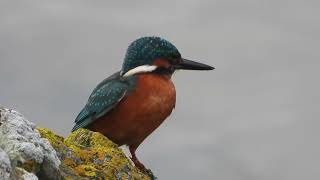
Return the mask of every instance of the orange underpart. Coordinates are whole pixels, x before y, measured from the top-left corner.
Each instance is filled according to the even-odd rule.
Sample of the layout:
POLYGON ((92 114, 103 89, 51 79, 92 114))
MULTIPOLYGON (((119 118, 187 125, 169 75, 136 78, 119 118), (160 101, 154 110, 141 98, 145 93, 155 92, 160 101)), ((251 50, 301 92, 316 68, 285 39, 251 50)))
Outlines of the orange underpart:
POLYGON ((140 74, 138 77, 136 88, 129 94, 124 97, 115 108, 104 116, 98 119, 90 125, 89 129, 100 132, 119 145, 123 145, 125 144, 137 148, 143 140, 157 128, 171 113, 175 106, 176 98, 176 92, 173 83, 170 78, 156 74, 140 74))

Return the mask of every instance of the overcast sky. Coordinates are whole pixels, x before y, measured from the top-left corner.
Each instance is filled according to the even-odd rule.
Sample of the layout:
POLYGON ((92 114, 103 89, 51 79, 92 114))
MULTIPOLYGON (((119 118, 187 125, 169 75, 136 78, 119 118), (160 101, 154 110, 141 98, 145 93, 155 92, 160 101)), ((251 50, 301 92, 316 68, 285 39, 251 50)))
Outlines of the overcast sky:
POLYGON ((51 128, 56 132, 66 136, 72 127, 74 119, 86 102, 89 95, 98 82, 120 69, 126 49, 130 42, 142 36, 158 35, 169 40, 175 44, 185 58, 198 60, 216 67, 214 71, 202 72, 180 71, 173 76, 177 92, 177 102, 175 112, 137 149, 138 157, 162 180, 172 179, 267 180, 285 180, 320 179, 319 109, 320 105, 320 86, 319 82, 320 54, 320 2, 307 0, 215 0, 199 1, 184 0, 176 1, 164 0, 155 2, 145 1, 134 2, 88 1, 36 0, 30 1, 0 0, 0 106, 16 109, 40 126, 51 128))

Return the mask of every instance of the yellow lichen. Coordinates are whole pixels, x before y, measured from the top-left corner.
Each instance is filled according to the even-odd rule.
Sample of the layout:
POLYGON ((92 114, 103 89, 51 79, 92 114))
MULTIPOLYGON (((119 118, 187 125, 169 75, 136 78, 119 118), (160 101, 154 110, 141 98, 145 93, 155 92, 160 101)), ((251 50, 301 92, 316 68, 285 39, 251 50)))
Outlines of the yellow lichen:
POLYGON ((82 176, 95 177, 96 175, 96 168, 92 166, 88 165, 80 165, 76 167, 75 170, 77 171, 78 175, 82 176))
POLYGON ((49 140, 51 144, 54 143, 59 142, 63 142, 64 138, 64 137, 54 134, 53 132, 46 128, 42 128, 38 127, 37 129, 41 136, 49 140))
POLYGON ((37 128, 37 129, 39 132, 41 136, 42 137, 43 137, 49 140, 50 144, 57 150, 58 149, 59 151, 63 149, 62 148, 66 147, 65 146, 63 142, 64 141, 64 137, 54 134, 53 132, 46 128, 37 128))
POLYGON ((65 139, 62 137, 55 134, 49 130, 44 128, 38 128, 39 131, 42 137, 47 138, 56 150, 62 163, 62 171, 65 171, 65 179, 72 177, 93 177, 103 179, 118 179, 149 180, 150 178, 146 175, 142 173, 135 167, 131 163, 124 153, 117 145, 101 134, 99 133, 84 129, 78 129, 77 131, 73 132, 65 139))

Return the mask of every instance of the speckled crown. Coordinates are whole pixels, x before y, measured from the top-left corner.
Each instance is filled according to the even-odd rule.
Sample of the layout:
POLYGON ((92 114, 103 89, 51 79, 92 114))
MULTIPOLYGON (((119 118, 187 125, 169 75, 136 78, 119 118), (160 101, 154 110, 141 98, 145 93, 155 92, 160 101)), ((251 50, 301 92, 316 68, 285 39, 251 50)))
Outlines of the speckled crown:
POLYGON ((136 40, 130 44, 127 50, 125 58, 122 67, 122 75, 131 69, 132 69, 139 66, 148 64, 149 65, 153 64, 153 61, 157 58, 175 59, 181 56, 178 50, 173 44, 168 41, 164 39, 159 37, 152 36, 150 37, 143 37, 136 40))

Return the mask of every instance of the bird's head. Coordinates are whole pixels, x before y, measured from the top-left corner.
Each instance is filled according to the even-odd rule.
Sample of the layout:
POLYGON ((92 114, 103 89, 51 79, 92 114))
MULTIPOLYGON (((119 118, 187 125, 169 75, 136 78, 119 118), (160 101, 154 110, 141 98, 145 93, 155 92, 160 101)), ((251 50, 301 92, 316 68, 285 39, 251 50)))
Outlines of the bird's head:
POLYGON ((189 60, 182 58, 177 48, 171 43, 163 38, 157 37, 151 36, 153 37, 143 37, 136 40, 130 44, 127 50, 125 58, 123 63, 121 72, 122 76, 130 76, 139 73, 153 72, 157 72, 167 74, 172 74, 176 70, 180 69, 191 70, 210 70, 215 69, 208 65, 189 60))

